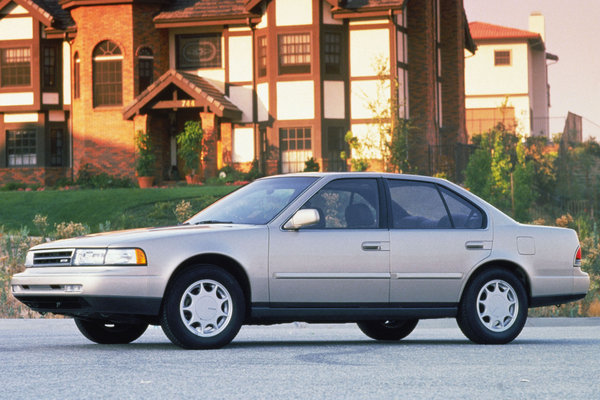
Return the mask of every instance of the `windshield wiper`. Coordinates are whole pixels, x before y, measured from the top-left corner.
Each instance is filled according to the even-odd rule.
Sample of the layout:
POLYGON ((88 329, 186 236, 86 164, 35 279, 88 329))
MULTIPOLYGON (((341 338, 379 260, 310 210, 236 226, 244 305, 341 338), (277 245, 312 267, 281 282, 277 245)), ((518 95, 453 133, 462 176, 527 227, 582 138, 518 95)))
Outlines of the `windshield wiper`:
POLYGON ((231 224, 234 222, 230 221, 211 220, 202 220, 204 221, 196 222, 195 225, 206 224, 231 224))

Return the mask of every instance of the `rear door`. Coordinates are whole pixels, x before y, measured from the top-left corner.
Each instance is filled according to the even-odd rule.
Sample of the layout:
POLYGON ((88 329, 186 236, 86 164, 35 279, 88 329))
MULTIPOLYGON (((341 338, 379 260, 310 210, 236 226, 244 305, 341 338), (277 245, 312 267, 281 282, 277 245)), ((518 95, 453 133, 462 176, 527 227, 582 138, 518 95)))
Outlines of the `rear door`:
POLYGON ((387 179, 391 209, 390 250, 391 280, 390 289, 390 299, 392 303, 409 303, 436 306, 447 306, 457 302, 461 287, 469 271, 482 260, 490 255, 492 247, 492 231, 483 211, 462 197, 445 187, 429 182, 394 179, 387 179))

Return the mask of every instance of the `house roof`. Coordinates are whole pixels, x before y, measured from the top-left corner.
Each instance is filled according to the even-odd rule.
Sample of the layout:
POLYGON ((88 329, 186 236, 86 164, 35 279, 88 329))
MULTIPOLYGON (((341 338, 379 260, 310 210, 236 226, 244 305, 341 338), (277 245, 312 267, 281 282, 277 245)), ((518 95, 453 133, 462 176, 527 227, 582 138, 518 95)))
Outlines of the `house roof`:
MULTIPOLYGON (((165 24, 173 25, 185 21, 218 21, 223 20, 230 21, 235 19, 243 21, 250 18, 252 22, 259 22, 261 16, 252 12, 263 0, 175 0, 154 18, 155 24, 159 27, 165 24)), ((365 13, 378 12, 384 15, 391 9, 401 9, 405 0, 325 0, 334 7, 333 9, 334 15, 347 16, 353 16, 365 13)))
POLYGON ((539 33, 507 27, 487 23, 479 22, 472 22, 468 24, 473 40, 494 39, 521 39, 525 40, 534 39, 541 39, 541 35, 539 33))
MULTIPOLYGON (((143 108, 158 100, 160 94, 164 92, 169 86, 173 85, 184 92, 192 98, 194 104, 186 106, 197 107, 202 106, 209 107, 216 115, 234 120, 239 120, 242 115, 242 111, 229 100, 225 95, 212 85, 208 81, 201 77, 171 69, 164 74, 137 96, 137 98, 123 109, 123 118, 130 119, 143 108)), ((178 107, 181 108, 186 108, 185 101, 179 106, 177 100, 167 101, 167 106, 174 108, 178 107)))
POLYGON ((58 0, 0 0, 0 9, 12 2, 20 5, 26 9, 45 25, 45 26, 57 29, 66 29, 70 27, 74 27, 75 23, 71 17, 69 12, 63 9, 59 4, 58 0))
POLYGON ((154 19, 155 23, 159 25, 163 23, 187 20, 198 21, 209 21, 227 19, 225 18, 244 20, 248 18, 259 18, 261 17, 248 11, 245 6, 246 0, 174 0, 171 4, 165 7, 154 19))

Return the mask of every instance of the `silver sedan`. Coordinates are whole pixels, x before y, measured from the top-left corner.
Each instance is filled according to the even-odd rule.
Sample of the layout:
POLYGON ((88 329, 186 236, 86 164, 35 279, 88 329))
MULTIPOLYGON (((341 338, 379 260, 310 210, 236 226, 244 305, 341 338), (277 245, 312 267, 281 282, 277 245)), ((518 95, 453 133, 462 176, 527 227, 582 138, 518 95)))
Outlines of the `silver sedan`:
POLYGON ((581 251, 576 233, 569 229, 519 224, 489 204, 449 181, 429 177, 378 173, 309 173, 274 176, 260 179, 235 191, 179 226, 115 232, 53 242, 34 247, 28 252, 25 272, 14 276, 10 286, 15 297, 35 310, 73 316, 80 331, 90 340, 100 343, 128 343, 141 336, 149 324, 160 325, 172 342, 184 348, 201 349, 222 347, 234 339, 242 324, 269 324, 295 321, 318 322, 356 322, 365 335, 378 340, 400 340, 411 333, 419 319, 455 317, 465 336, 477 343, 508 343, 518 336, 526 321, 528 308, 563 303, 583 298, 589 287, 589 276, 581 270, 581 251))

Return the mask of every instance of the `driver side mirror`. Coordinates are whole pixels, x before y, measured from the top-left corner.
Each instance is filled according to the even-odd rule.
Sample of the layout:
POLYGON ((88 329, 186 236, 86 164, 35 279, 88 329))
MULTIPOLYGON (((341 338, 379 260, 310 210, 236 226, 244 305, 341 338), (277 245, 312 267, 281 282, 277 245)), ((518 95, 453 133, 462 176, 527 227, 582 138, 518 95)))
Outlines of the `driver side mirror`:
POLYGON ((316 209, 299 209, 292 217, 283 227, 284 229, 289 230, 297 230, 304 227, 316 224, 320 222, 320 218, 319 213, 316 209))

